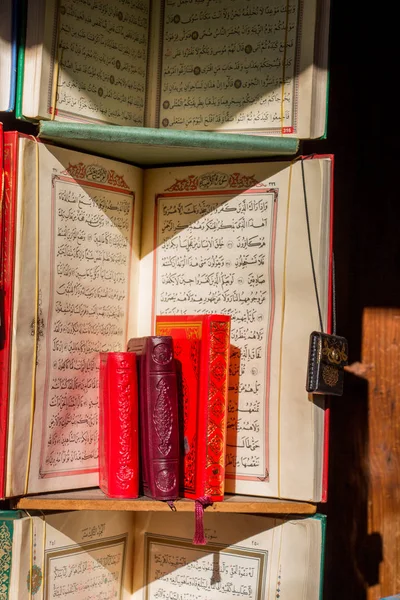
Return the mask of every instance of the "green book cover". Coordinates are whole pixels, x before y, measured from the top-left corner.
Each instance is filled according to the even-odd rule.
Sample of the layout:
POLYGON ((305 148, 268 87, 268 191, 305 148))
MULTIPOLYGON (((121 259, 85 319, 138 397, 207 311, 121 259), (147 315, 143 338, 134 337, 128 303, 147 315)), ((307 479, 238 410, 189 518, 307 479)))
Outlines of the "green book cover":
POLYGON ((320 600, 323 600, 324 574, 325 563, 326 541, 326 533, 327 519, 326 515, 324 515, 317 513, 312 518, 319 520, 321 523, 321 550, 320 573, 320 600))
POLYGON ((216 132, 164 130, 153 128, 71 123, 52 121, 40 121, 39 138, 45 141, 50 141, 67 147, 142 166, 151 166, 160 164, 195 163, 214 161, 261 159, 284 156, 295 156, 299 146, 299 140, 294 138, 222 133, 216 132))
POLYGON ((20 511, 5 510, 7 511, 0 511, 0 600, 9 600, 9 592, 12 561, 13 534, 14 532, 14 520, 21 518, 24 514, 20 511))

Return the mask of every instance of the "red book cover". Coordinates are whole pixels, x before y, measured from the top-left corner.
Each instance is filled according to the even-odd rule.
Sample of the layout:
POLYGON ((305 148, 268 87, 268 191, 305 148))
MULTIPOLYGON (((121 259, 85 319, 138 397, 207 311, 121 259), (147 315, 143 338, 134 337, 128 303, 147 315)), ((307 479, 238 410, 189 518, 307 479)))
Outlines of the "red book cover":
MULTIPOLYGON (((331 162, 331 192, 330 196, 331 200, 330 209, 330 228, 329 277, 328 300, 328 333, 332 333, 333 299, 332 293, 333 273, 333 236, 334 214, 334 155, 327 155, 331 162)), ((324 420, 324 455, 323 462, 322 485, 322 491, 321 502, 327 502, 328 496, 328 483, 329 461, 329 434, 330 414, 329 397, 326 401, 324 420)), ((318 154, 316 158, 323 158, 318 154)))
POLYGON ((184 443, 183 486, 182 495, 187 498, 196 499, 206 495, 214 502, 223 500, 224 494, 227 415, 227 405, 230 339, 230 317, 223 315, 204 315, 188 316, 156 316, 156 335, 169 335, 173 338, 175 358, 180 365, 182 400, 182 409, 184 443))
MULTIPOLYGON (((0 241, 0 258, 2 255, 2 250, 3 241, 2 230, 2 212, 3 208, 4 186, 4 177, 5 179, 4 170, 3 158, 4 150, 3 125, 0 121, 0 178, 1 176, 0 183, 0 230, 1 234, 0 241)), ((0 278, 0 285, 2 285, 2 282, 0 278)))
POLYGON ((138 439, 138 395, 136 365, 136 354, 129 352, 100 353, 99 410, 100 414, 99 445, 99 486, 107 496, 115 498, 137 498, 139 491, 139 462, 138 439))
MULTIPOLYGON (((10 378, 11 343, 12 321, 13 285, 15 234, 15 210, 17 187, 17 168, 18 132, 5 132, 4 137, 4 145, 1 149, 0 162, 3 158, 2 173, 2 188, 0 221, 1 225, 0 277, 1 311, 0 365, 0 496, 5 497, 5 472, 7 441, 8 405, 10 378)), ((1 146, 3 142, 3 135, 1 135, 1 146)))

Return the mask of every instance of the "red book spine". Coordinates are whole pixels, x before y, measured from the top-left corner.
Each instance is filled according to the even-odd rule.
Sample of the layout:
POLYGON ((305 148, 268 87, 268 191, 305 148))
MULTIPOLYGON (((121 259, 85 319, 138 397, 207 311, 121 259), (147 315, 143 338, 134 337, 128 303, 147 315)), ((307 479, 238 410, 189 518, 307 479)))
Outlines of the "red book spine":
POLYGON ((198 497, 196 485, 197 443, 197 415, 199 383, 200 349, 201 345, 199 339, 186 339, 174 338, 173 345, 177 368, 180 431, 183 442, 183 458, 181 484, 181 493, 183 497, 194 499, 198 497))
POLYGON ((176 362, 178 390, 179 416, 179 423, 183 460, 181 466, 181 484, 180 495, 186 498, 195 499, 202 495, 197 488, 198 420, 200 361, 201 338, 203 325, 203 317, 199 316, 195 320, 191 317, 181 316, 156 317, 156 334, 163 336, 171 336, 173 341, 173 350, 176 362))
POLYGON ((209 315, 205 317, 205 324, 201 349, 200 372, 199 414, 198 425, 199 444, 197 478, 197 488, 201 490, 203 495, 209 496, 213 502, 222 501, 224 497, 227 420, 227 409, 230 347, 230 317, 209 315))
MULTIPOLYGON (((0 258, 3 253, 3 228, 2 224, 3 214, 4 190, 5 182, 5 178, 3 160, 4 148, 3 127, 1 122, 0 125, 0 185, 0 231, 1 235, 0 240, 0 258)), ((2 275, 0 272, 0 286, 2 289, 2 275)))
POLYGON ((185 457, 183 467, 184 497, 195 499, 205 495, 210 496, 213 502, 223 500, 224 491, 226 443, 228 381, 229 373, 230 317, 223 315, 204 315, 186 316, 156 316, 156 330, 159 335, 171 335, 173 339, 175 356, 180 367, 180 390, 182 397, 182 407, 185 457))
MULTIPOLYGON (((331 159, 331 191, 330 220, 330 247, 329 276, 329 286, 328 295, 329 299, 328 310, 328 333, 331 333, 332 323, 332 312, 333 308, 332 303, 333 298, 332 294, 333 272, 332 268, 333 252, 333 238, 334 208, 334 155, 327 155, 327 157, 331 159)), ((329 457, 329 441, 330 419, 330 400, 328 396, 326 400, 324 418, 324 450, 322 481, 322 491, 321 502, 327 502, 328 498, 329 457)), ((318 158, 319 154, 315 157, 318 158)))
POLYGON ((0 259, 1 285, 0 289, 1 299, 1 329, 0 352, 0 496, 5 497, 5 477, 8 419, 8 404, 10 379, 11 339, 12 325, 13 283, 15 236, 15 211, 17 184, 17 160, 18 134, 14 132, 6 132, 4 136, 3 189, 1 212, 1 254, 0 259))
POLYGON ((100 418, 99 453, 99 484, 104 493, 110 497, 119 498, 137 498, 139 491, 139 462, 138 439, 138 395, 136 365, 136 354, 129 352, 116 352, 114 353, 101 353, 100 358, 100 373, 99 396, 100 418))
POLYGON ((100 353, 99 376, 99 486, 104 493, 108 496, 108 481, 109 439, 107 427, 109 417, 109 397, 108 392, 109 388, 107 362, 108 354, 106 353, 100 353))

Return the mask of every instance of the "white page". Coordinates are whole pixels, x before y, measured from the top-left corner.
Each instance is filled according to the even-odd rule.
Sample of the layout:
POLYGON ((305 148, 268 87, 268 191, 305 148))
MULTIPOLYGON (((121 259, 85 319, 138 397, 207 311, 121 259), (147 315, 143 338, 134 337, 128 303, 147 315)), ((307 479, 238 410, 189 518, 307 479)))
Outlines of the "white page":
POLYGON ((293 135, 297 137, 310 137, 311 86, 316 2, 312 0, 274 0, 267 4, 259 0, 250 0, 244 4, 241 0, 190 3, 179 0, 161 0, 160 28, 154 31, 161 41, 152 58, 159 70, 158 81, 153 80, 154 125, 163 129, 175 129, 259 133, 273 135, 293 135))
MULTIPOLYGON (((322 454, 323 421, 314 417, 320 409, 310 401, 305 390, 308 339, 311 332, 319 326, 309 258, 300 165, 294 164, 291 175, 288 163, 260 163, 246 165, 157 169, 146 172, 140 284, 139 335, 153 332, 155 314, 195 314, 211 312, 232 315, 231 344, 239 349, 231 363, 228 422, 226 491, 248 494, 290 497, 306 500, 313 499, 316 474, 315 449, 316 435, 322 454), (286 469, 290 469, 290 488, 286 487, 286 469), (293 262, 297 255, 296 269, 283 267, 293 262), (289 238, 285 255, 287 225, 289 238), (286 220, 290 199, 290 219, 286 220)), ((305 162, 313 244, 317 262, 322 200, 321 185, 323 175, 318 160, 305 162)))
POLYGON ((133 543, 134 514, 121 511, 83 511, 46 516, 46 542, 45 563, 46 577, 44 593, 44 600, 64 595, 77 600, 121 600, 130 598, 132 576, 131 572, 133 543))
POLYGON ((204 519, 205 531, 208 541, 206 546, 195 546, 191 544, 194 525, 193 515, 185 513, 169 515, 169 520, 157 513, 150 515, 141 514, 137 516, 135 531, 134 600, 166 600, 174 597, 177 592, 184 598, 199 600, 222 600, 226 598, 246 598, 250 600, 262 600, 280 594, 281 600, 317 600, 319 596, 319 568, 312 574, 313 561, 320 563, 321 537, 320 523, 316 520, 316 527, 319 531, 312 541, 309 530, 314 528, 313 518, 295 522, 243 515, 210 514, 206 512, 204 519), (312 585, 308 585, 310 578, 312 585))
MULTIPOLYGON (((39 184, 39 324, 33 440, 41 441, 33 444, 29 484, 30 492, 93 486, 98 484, 98 375, 100 351, 121 351, 125 349, 129 326, 135 328, 136 307, 138 266, 138 247, 140 232, 141 170, 130 166, 38 143, 40 165, 39 184)), ((13 398, 14 414, 19 416, 18 405, 24 407, 25 427, 13 427, 14 460, 18 462, 18 467, 10 468, 13 477, 12 488, 23 494, 24 467, 26 463, 30 414, 31 378, 20 372, 13 398)), ((24 287, 30 290, 31 305, 26 307, 26 318, 30 324, 34 317, 35 269, 31 268, 22 280, 21 297, 25 297, 24 287)), ((33 146, 31 163, 25 162, 23 171, 34 180, 36 156, 34 142, 27 142, 33 146)), ((32 366, 32 352, 25 352, 27 365, 32 366)), ((29 205, 36 203, 33 184, 29 205)), ((29 249, 29 256, 35 256, 35 243, 29 249)), ((23 330, 20 337, 33 343, 23 330)), ((35 232, 35 216, 30 221, 35 232)))
MULTIPOLYGON (((37 108, 38 114, 28 114, 28 110, 35 111, 34 107, 28 108, 29 98, 24 102, 24 113, 28 116, 52 117, 54 86, 57 85, 56 110, 56 119, 108 123, 119 125, 142 126, 144 121, 145 87, 146 82, 149 10, 149 0, 116 0, 111 3, 106 0, 65 0, 57 13, 55 0, 47 0, 40 13, 45 22, 43 37, 38 44, 43 43, 42 54, 35 57, 38 63, 36 70, 41 75, 37 82, 40 100, 37 108)), ((34 23, 39 0, 29 3, 34 23)), ((27 62, 25 70, 28 84, 32 76, 27 62)), ((34 90, 26 85, 24 95, 31 96, 34 90)), ((28 39, 35 34, 29 30, 30 13, 28 19, 28 39)))

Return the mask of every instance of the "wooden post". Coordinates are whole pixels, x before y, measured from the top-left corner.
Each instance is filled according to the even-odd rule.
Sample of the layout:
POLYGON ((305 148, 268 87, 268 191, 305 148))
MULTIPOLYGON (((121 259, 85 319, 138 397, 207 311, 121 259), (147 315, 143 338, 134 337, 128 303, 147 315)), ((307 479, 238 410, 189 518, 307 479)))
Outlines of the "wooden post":
POLYGON ((370 556, 368 563, 375 560, 378 567, 378 582, 370 582, 368 589, 368 600, 377 600, 400 592, 400 362, 400 308, 365 308, 363 316, 362 349, 362 363, 366 369, 364 376, 368 381, 369 477, 368 518, 368 538, 377 540, 370 548, 375 548, 375 556, 370 556))

